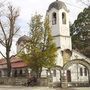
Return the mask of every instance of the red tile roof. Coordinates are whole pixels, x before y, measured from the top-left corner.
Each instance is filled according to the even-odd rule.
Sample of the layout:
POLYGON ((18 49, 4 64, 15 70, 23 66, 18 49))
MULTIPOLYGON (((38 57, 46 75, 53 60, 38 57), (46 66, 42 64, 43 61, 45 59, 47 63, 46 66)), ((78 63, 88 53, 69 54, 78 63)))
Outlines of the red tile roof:
MULTIPOLYGON (((17 57, 12 57, 10 61, 11 61, 11 67, 14 68, 20 68, 27 67, 27 65, 21 58, 17 57)), ((6 68, 7 68, 6 60, 4 59, 0 59, 0 69, 3 68, 1 69, 6 68)))
POLYGON ((26 66, 28 65, 23 62, 17 62, 15 63, 11 63, 11 67, 13 68, 17 68, 28 67, 26 66))

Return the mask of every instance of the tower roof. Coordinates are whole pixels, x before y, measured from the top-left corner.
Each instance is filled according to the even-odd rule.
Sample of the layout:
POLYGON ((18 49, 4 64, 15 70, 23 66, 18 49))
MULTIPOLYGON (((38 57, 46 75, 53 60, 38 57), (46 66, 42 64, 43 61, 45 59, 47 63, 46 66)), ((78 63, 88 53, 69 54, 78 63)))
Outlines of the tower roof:
POLYGON ((60 10, 62 8, 66 10, 67 12, 68 10, 64 2, 57 0, 53 2, 49 5, 49 6, 47 11, 49 11, 53 8, 58 9, 56 10, 60 10))
POLYGON ((22 42, 31 40, 29 39, 31 38, 25 35, 21 37, 20 37, 17 42, 17 44, 20 44, 22 42))

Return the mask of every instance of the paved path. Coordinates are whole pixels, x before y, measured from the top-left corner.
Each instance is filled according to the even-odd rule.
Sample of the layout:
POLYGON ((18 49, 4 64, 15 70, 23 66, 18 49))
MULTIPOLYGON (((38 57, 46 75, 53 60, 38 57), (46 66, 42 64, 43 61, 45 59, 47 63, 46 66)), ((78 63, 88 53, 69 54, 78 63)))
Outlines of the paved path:
POLYGON ((22 86, 24 87, 18 86, 0 86, 0 90, 90 90, 90 87, 85 87, 81 88, 83 87, 79 88, 68 88, 64 89, 60 88, 55 88, 43 87, 26 87, 22 86))

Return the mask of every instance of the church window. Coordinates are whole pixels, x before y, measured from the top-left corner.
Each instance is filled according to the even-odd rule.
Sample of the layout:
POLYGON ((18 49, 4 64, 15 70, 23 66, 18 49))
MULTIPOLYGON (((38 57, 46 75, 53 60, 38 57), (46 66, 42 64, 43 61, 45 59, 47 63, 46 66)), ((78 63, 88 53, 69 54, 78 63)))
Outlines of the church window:
POLYGON ((67 81, 70 82, 71 82, 71 71, 69 70, 67 70, 67 81))
POLYGON ((56 15, 56 14, 55 11, 52 15, 52 25, 55 25, 56 23, 56 18, 57 20, 56 15))
POLYGON ((54 77, 56 77, 56 70, 53 70, 54 77))
POLYGON ((80 76, 84 75, 83 74, 82 68, 80 68, 80 76))
POLYGON ((66 24, 66 15, 63 11, 62 16, 62 24, 66 24))
POLYGON ((87 75, 87 68, 84 68, 84 73, 86 77, 87 75))

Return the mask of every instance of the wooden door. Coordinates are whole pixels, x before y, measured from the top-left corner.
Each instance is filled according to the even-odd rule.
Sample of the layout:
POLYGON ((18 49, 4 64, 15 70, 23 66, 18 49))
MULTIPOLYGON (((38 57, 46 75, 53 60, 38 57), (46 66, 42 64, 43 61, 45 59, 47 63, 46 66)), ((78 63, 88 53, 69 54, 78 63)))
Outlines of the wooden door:
POLYGON ((69 70, 67 70, 67 81, 70 82, 71 82, 71 71, 69 70))

